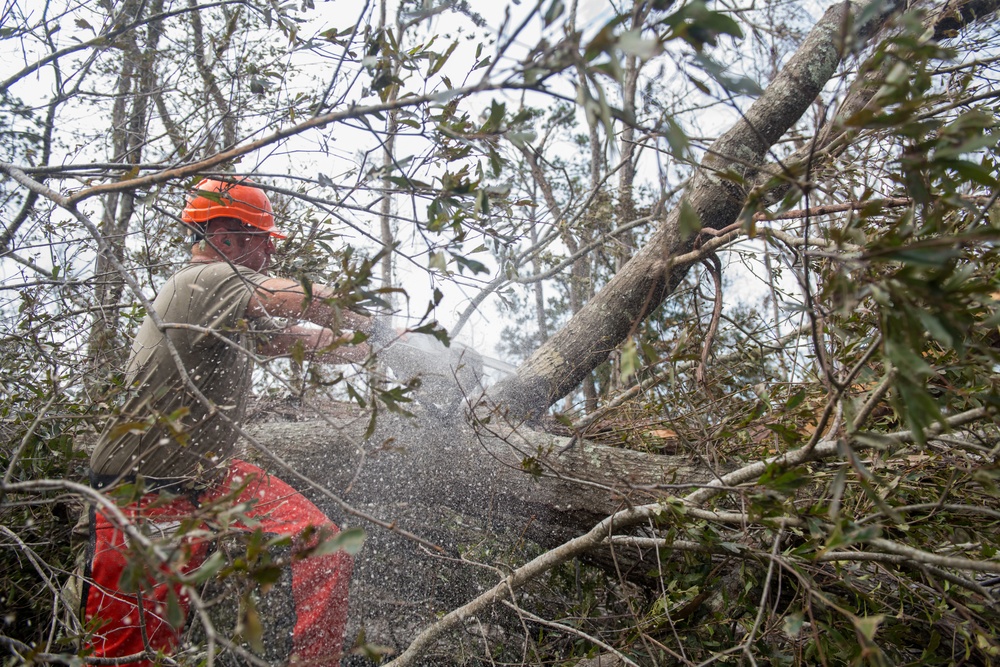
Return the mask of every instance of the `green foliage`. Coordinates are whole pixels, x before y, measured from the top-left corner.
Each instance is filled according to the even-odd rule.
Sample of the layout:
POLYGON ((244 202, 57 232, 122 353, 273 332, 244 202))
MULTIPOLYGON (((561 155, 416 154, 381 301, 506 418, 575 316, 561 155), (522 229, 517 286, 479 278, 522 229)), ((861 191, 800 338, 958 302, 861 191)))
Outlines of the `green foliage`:
MULTIPOLYGON (((738 490, 713 501, 714 511, 740 513, 745 525, 709 520, 678 510, 665 511, 655 533, 664 542, 644 590, 658 595, 645 601, 633 593, 625 636, 604 611, 568 604, 578 593, 564 584, 558 619, 607 642, 641 664, 668 663, 680 653, 691 663, 741 664, 745 645, 758 664, 795 665, 997 664, 996 615, 994 577, 884 550, 884 542, 996 566, 996 432, 997 302, 997 113, 975 87, 976 67, 948 68, 957 48, 928 40, 924 14, 900 16, 895 29, 862 63, 862 73, 886 72, 873 102, 841 121, 841 129, 866 141, 829 156, 815 153, 809 192, 792 188, 778 210, 848 201, 861 204, 843 215, 810 217, 786 228, 817 243, 811 252, 775 242, 767 247, 779 259, 771 296, 783 310, 817 327, 794 348, 780 349, 767 301, 726 316, 703 382, 695 381, 712 296, 704 274, 691 270, 662 310, 640 324, 621 353, 620 376, 661 379, 644 397, 607 412, 589 435, 606 443, 662 452, 662 437, 689 457, 727 460, 730 468, 824 444, 838 446, 827 462, 792 465, 774 461, 738 490), (978 416, 940 436, 940 422, 962 415, 978 416), (799 276, 798 291, 779 281, 790 271, 799 276), (669 646, 671 657, 649 648, 669 646)), ((519 319, 506 334, 512 350, 534 348, 531 291, 505 295, 519 319)), ((545 629, 538 636, 552 654, 590 658, 599 650, 567 633, 545 629)), ((734 78, 707 56, 699 69, 734 94, 753 94, 760 89, 734 78)), ((547 297, 546 315, 557 329, 568 307, 565 287, 545 286, 561 298, 547 297)), ((687 150, 686 136, 673 116, 663 139, 678 156, 687 150)), ((679 234, 695 239, 703 224, 681 203, 679 234)), ((746 229, 758 235, 765 223, 748 218, 746 229)), ((568 189, 555 191, 560 203, 572 200, 568 189)), ((540 462, 528 458, 523 467, 536 471, 540 462)), ((545 258, 550 267, 562 258, 555 253, 545 258)), ((669 19, 684 28, 680 11, 669 19)))
MULTIPOLYGON (((478 307, 472 288, 496 289, 505 309, 504 352, 525 359, 622 273, 637 250, 675 232, 693 253, 718 238, 683 191, 720 126, 744 117, 812 22, 801 3, 634 2, 583 26, 581 7, 561 0, 511 4, 502 25, 490 25, 465 2, 403 2, 396 17, 316 15, 312 3, 250 1, 155 17, 157 5, 49 4, 43 15, 15 3, 3 17, 0 40, 17 63, 0 90, 0 205, 4 213, 0 310, 0 502, 1 634, 24 655, 69 650, 55 614, 58 585, 74 567, 70 533, 82 500, 44 486, 46 480, 82 480, 85 448, 121 396, 124 354, 145 309, 123 272, 151 295, 188 251, 175 213, 203 172, 252 172, 269 190, 283 231, 274 272, 300 280, 313 300, 321 283, 335 288, 327 304, 340 313, 390 311, 413 284, 427 282, 429 297, 414 299, 411 329, 451 343, 437 319, 453 308, 455 291, 478 307), (427 272, 399 286, 380 283, 385 259, 427 272), (102 255, 82 217, 113 253, 102 255)), ((849 55, 840 73, 781 142, 758 157, 714 155, 721 170, 702 175, 743 200, 739 241, 718 249, 721 280, 707 253, 669 276, 670 301, 646 316, 630 312, 626 340, 594 343, 609 359, 592 370, 555 422, 616 446, 706 462, 717 475, 751 464, 752 474, 689 506, 666 465, 661 482, 636 488, 626 474, 610 488, 591 481, 585 464, 572 475, 628 505, 662 502, 657 520, 619 535, 609 564, 561 563, 516 603, 564 627, 519 618, 520 662, 570 664, 599 652, 593 636, 636 662, 798 665, 997 664, 995 583, 997 556, 997 435, 1000 282, 995 34, 992 24, 954 32, 962 8, 908 7, 866 47, 848 32, 829 44, 849 55), (763 296, 738 296, 756 275, 763 275, 763 296)), ((226 583, 242 640, 263 650, 260 594, 274 585, 289 557, 362 548, 363 532, 323 535, 296 556, 258 532, 238 537, 193 574, 136 547, 127 583, 140 588, 151 576, 192 586, 226 583)), ((413 415, 419 379, 393 386, 372 369, 323 371, 299 348, 290 359, 261 366, 260 392, 344 398, 369 411, 368 436, 382 411, 413 415)), ((228 526, 247 509, 221 503, 190 518, 180 535, 208 522, 228 526)), ((509 572, 528 556, 512 547, 462 553, 509 572)), ((543 480, 547 451, 519 457, 523 472, 543 480)), ((181 443, 185 437, 183 409, 161 421, 181 443)), ((389 650, 360 636, 357 651, 377 660, 389 650)), ((505 650, 486 639, 481 662, 505 650)), ((142 491, 133 485, 114 496, 124 503, 142 491)), ((179 602, 171 598, 165 613, 179 624, 179 602)), ((179 558, 175 540, 155 543, 179 558)), ((152 418, 123 426, 149 429, 152 418)))
POLYGON ((0 394, 0 475, 7 475, 0 493, 0 569, 4 574, 0 579, 0 634, 29 646, 42 647, 53 633, 60 635, 64 632, 54 611, 65 610, 59 594, 67 572, 74 570, 74 560, 82 545, 73 531, 83 505, 71 495, 44 493, 32 488, 32 481, 43 479, 81 480, 86 463, 73 445, 86 423, 88 408, 67 395, 56 392, 53 383, 60 383, 66 379, 58 368, 40 377, 30 372, 29 341, 2 341, 5 358, 4 392, 0 394), (7 489, 8 480, 14 489, 7 489))

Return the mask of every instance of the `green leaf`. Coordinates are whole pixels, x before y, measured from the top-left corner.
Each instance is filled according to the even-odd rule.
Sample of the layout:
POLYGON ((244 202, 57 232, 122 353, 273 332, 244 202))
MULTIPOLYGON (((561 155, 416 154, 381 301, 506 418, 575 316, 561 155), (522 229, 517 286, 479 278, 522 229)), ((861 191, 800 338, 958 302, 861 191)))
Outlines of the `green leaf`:
POLYGON ((428 267, 433 270, 438 270, 443 273, 447 273, 447 260, 444 252, 432 251, 429 256, 428 267))
MULTIPOLYGON (((431 321, 415 328, 408 329, 409 332, 431 335, 447 347, 450 347, 450 338, 446 330, 439 325, 437 321, 431 321)), ((430 312, 431 308, 429 308, 428 313, 430 312)))
POLYGON ((940 342, 945 346, 950 348, 954 346, 954 339, 952 335, 937 317, 931 313, 925 310, 920 310, 916 313, 918 318, 932 337, 940 342))
POLYGON ((701 92, 706 95, 711 95, 712 93, 711 89, 702 81, 699 79, 694 77, 689 74, 685 74, 685 77, 701 92))
POLYGON ((292 346, 290 350, 290 358, 297 364, 301 366, 305 360, 305 346, 301 340, 297 340, 292 346))
POLYGON ((787 399, 785 407, 789 410, 796 408, 805 400, 806 392, 804 389, 800 388, 787 399))
POLYGON ((248 595, 243 598, 244 606, 244 614, 238 627, 240 637, 249 644, 255 652, 263 653, 264 649, 262 640, 263 636, 263 625, 259 614, 252 600, 248 595))
POLYGON ((738 39, 744 36, 737 22, 726 14, 709 10, 704 0, 695 0, 683 6, 677 11, 661 20, 660 23, 671 28, 668 39, 681 39, 688 43, 700 52, 706 44, 714 46, 718 44, 718 37, 722 35, 728 35, 738 39))
MULTIPOLYGON (((950 160, 942 164, 955 171, 963 178, 980 184, 987 187, 994 187, 997 183, 997 179, 992 171, 980 164, 967 160, 950 160)), ((941 160, 937 162, 941 165, 941 160)))
POLYGON ((960 256, 959 250, 955 248, 903 246, 899 249, 885 253, 879 258, 891 261, 897 261, 912 265, 935 268, 943 267, 949 262, 960 256))
POLYGON ((504 162, 497 151, 491 146, 488 149, 488 155, 493 176, 498 178, 501 174, 504 162))
POLYGON ((783 619, 783 631, 789 638, 794 639, 798 636, 804 624, 804 615, 801 611, 797 611, 790 614, 783 619))
POLYGON ((112 441, 127 434, 140 434, 146 432, 152 425, 148 422, 135 422, 133 421, 120 423, 114 426, 110 431, 108 435, 112 441))
POLYGON ((506 111, 505 104, 493 100, 491 104, 490 113, 480 129, 483 134, 491 134, 496 132, 500 129, 502 121, 506 111))
POLYGON ((372 401, 372 405, 371 414, 363 436, 366 440, 373 435, 377 424, 378 406, 377 402, 372 401))
POLYGON ((529 145, 536 139, 537 135, 534 131, 528 130, 519 130, 515 131, 508 131, 504 136, 516 146, 523 147, 529 145))
POLYGON ((489 195, 485 189, 480 189, 476 191, 475 209, 477 213, 483 216, 487 216, 489 213, 489 195))
POLYGON ((889 336, 885 341, 884 346, 885 355, 904 376, 916 382, 922 383, 925 378, 933 373, 933 369, 927 363, 920 354, 904 342, 889 336))
POLYGON ((412 402, 412 398, 405 394, 420 386, 420 378, 415 378, 408 383, 407 386, 399 386, 386 390, 376 390, 377 397, 386 407, 391 412, 408 416, 413 415, 402 407, 401 403, 407 403, 412 402))
POLYGON ((543 470, 541 465, 537 458, 530 456, 528 456, 521 461, 521 469, 537 478, 541 476, 543 470))
POLYGON ((773 423, 771 424, 765 424, 766 428, 777 434, 786 443, 790 445, 794 445, 801 441, 803 436, 797 431, 783 424, 773 423))
POLYGON ((454 41, 444 53, 434 58, 432 62, 432 65, 427 74, 428 77, 432 76, 440 71, 440 70, 448 60, 457 46, 458 42, 454 41))
POLYGON ((321 542, 310 554, 312 556, 321 556, 330 554, 340 551, 344 551, 352 556, 357 555, 361 550, 366 539, 366 533, 360 526, 343 530, 321 542))
POLYGON ((225 560, 221 551, 215 551, 188 577, 187 581, 194 585, 200 585, 212 578, 220 571, 225 564, 225 560))
POLYGON ((630 337, 621 348, 620 369, 620 381, 624 384, 637 372, 640 367, 640 361, 638 351, 633 340, 630 337))
POLYGON ((282 568, 274 564, 267 564, 254 569, 251 576, 252 579, 266 589, 280 580, 282 572, 282 568))
POLYGON ((469 269, 474 274, 489 273, 489 269, 482 263, 470 258, 455 254, 452 254, 453 258, 459 267, 459 273, 462 273, 463 268, 469 269))
POLYGON ((985 654, 995 657, 1000 657, 1000 648, 996 645, 995 636, 989 636, 985 635, 977 629, 975 633, 976 637, 976 646, 985 654))
POLYGON ((366 409, 367 403, 361 394, 355 389, 351 383, 346 383, 346 389, 348 394, 351 399, 358 403, 358 404, 361 409, 366 409))
POLYGON ((686 197, 681 200, 678 221, 678 228, 679 234, 682 240, 688 240, 696 234, 700 232, 702 228, 702 222, 698 213, 686 197))
POLYGON ((563 14, 565 7, 562 0, 551 0, 551 1, 543 16, 544 26, 547 27, 559 18, 563 14))
POLYGON ((686 134, 680 126, 671 118, 667 118, 660 130, 671 149, 673 156, 679 158, 684 158, 688 157, 690 143, 686 134))
POLYGON ((177 596, 172 586, 168 587, 166 605, 166 617, 169 624, 175 629, 181 629, 185 623, 185 614, 181 607, 177 596))
POLYGON ((771 464, 758 480, 758 484, 763 487, 772 489, 783 493, 787 493, 806 485, 810 482, 811 478, 808 470, 800 467, 787 470, 782 470, 781 466, 775 464, 771 464))
POLYGON ((879 627, 884 620, 884 615, 878 614, 873 616, 863 617, 853 617, 852 620, 854 626, 862 636, 870 642, 874 641, 875 634, 877 633, 879 627))
POLYGON ((993 148, 1000 140, 1000 133, 991 133, 981 132, 953 146, 948 146, 937 148, 934 152, 934 159, 956 158, 962 155, 976 152, 984 148, 993 148))

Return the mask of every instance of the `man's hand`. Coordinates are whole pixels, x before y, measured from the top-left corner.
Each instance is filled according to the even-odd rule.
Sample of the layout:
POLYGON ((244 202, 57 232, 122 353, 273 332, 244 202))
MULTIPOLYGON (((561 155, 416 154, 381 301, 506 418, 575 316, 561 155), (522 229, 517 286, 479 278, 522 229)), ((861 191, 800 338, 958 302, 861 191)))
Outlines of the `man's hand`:
POLYGON ((329 328, 303 325, 291 325, 267 338, 258 348, 261 353, 270 356, 287 356, 292 354, 297 346, 301 346, 307 360, 329 363, 359 363, 367 359, 372 349, 367 343, 352 344, 353 335, 347 334, 337 334, 329 328))

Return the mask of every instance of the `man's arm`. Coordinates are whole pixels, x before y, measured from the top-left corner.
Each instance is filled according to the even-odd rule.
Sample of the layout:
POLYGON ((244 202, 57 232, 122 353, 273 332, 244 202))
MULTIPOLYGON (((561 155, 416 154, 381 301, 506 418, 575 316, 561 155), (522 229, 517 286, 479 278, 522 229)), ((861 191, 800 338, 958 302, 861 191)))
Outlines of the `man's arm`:
POLYGON ((370 335, 375 325, 373 318, 363 316, 346 309, 338 308, 326 302, 336 294, 332 288, 322 285, 312 285, 312 298, 306 301, 306 292, 299 282, 283 278, 269 278, 258 286, 247 307, 246 314, 247 318, 280 317, 311 322, 327 329, 360 331, 370 335))
POLYGON ((292 325, 266 337, 266 342, 258 343, 258 352, 268 356, 283 356, 291 353, 300 344, 307 360, 334 363, 348 363, 365 361, 371 349, 368 344, 350 345, 351 335, 343 334, 338 336, 329 328, 314 326, 292 325))

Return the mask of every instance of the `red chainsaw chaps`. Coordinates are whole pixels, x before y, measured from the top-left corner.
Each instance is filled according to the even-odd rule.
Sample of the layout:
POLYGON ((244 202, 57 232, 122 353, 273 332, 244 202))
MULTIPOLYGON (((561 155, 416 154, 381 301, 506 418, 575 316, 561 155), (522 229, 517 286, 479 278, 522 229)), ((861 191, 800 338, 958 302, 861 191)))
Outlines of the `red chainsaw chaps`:
MULTIPOLYGON (((170 655, 178 644, 180 628, 174 628, 167 619, 169 586, 149 572, 139 572, 141 595, 120 592, 123 574, 136 581, 129 564, 128 537, 100 512, 96 512, 91 530, 92 550, 84 619, 97 627, 88 646, 95 657, 125 657, 145 651, 144 631, 151 651, 170 655)), ((313 665, 339 665, 348 605, 348 586, 353 562, 347 553, 339 551, 332 554, 292 559, 292 598, 295 610, 290 661, 313 665)), ((202 504, 217 500, 249 480, 233 502, 251 504, 245 515, 258 522, 257 526, 267 535, 287 535, 297 538, 309 528, 338 532, 337 527, 311 502, 282 481, 245 462, 234 459, 223 482, 202 493, 197 500, 202 504)), ((195 512, 195 504, 188 498, 180 497, 158 506, 155 492, 122 509, 130 520, 166 537, 195 512)), ((177 547, 181 550, 179 572, 190 574, 207 559, 211 538, 196 539, 186 535, 177 547)), ((190 608, 190 600, 178 582, 172 588, 185 619, 190 608)), ((144 657, 128 664, 144 666, 154 664, 144 657)), ((239 528, 250 532, 251 527, 239 524, 239 528)))

